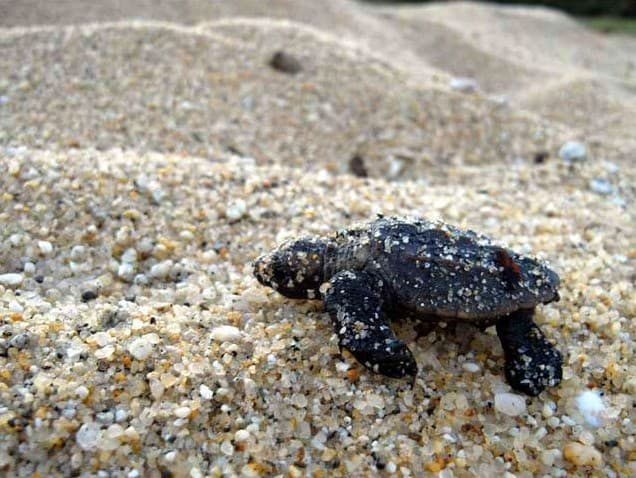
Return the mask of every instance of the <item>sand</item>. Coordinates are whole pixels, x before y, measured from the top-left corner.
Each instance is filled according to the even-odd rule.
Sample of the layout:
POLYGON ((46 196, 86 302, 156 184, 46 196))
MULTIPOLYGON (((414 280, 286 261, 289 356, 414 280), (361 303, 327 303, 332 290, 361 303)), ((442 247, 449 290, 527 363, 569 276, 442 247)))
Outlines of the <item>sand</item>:
POLYGON ((0 332, 0 472, 12 476, 369 476, 378 473, 389 476, 628 476, 636 473, 635 242, 634 38, 600 36, 564 15, 544 9, 498 7, 460 2, 413 7, 375 7, 345 2, 192 2, 101 2, 92 10, 74 2, 0 2, 0 332), (281 240, 303 234, 322 234, 380 214, 421 215, 482 232, 520 251, 548 260, 561 277, 561 301, 537 308, 537 322, 565 356, 563 383, 533 399, 516 394, 504 380, 502 351, 495 333, 441 324, 419 338, 412 322, 395 324, 421 367, 415 385, 373 375, 340 350, 320 302, 289 300, 259 285, 252 275, 250 261, 281 240), (272 69, 267 62, 280 49, 298 58, 303 70, 293 76, 272 69), (586 157, 566 162, 558 152, 570 140, 585 144, 586 157), (474 78, 477 90, 467 94, 451 87, 453 77, 474 78))

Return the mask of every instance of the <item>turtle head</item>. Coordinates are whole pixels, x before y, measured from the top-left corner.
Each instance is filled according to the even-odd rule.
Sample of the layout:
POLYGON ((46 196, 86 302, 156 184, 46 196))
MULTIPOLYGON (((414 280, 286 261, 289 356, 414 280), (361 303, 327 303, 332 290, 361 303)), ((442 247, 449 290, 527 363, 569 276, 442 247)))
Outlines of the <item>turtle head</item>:
POLYGON ((558 301, 560 299, 558 291, 560 280, 558 275, 546 264, 535 259, 529 258, 523 258, 520 262, 523 282, 528 290, 530 290, 537 301, 545 304, 558 301))
POLYGON ((319 289, 323 281, 323 263, 325 247, 324 242, 314 238, 305 238, 298 240, 285 242, 274 251, 261 256, 254 263, 254 275, 260 283, 270 287, 289 298, 307 298, 312 299, 320 297, 319 289))

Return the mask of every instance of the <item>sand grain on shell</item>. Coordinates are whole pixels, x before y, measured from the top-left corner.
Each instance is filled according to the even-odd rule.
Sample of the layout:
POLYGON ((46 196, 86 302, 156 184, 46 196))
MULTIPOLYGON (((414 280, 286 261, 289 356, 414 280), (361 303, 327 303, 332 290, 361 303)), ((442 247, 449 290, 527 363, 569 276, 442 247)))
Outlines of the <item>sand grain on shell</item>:
POLYGON ((620 113, 632 103, 617 77, 629 40, 611 61, 569 54, 600 39, 560 15, 462 3, 426 7, 426 14, 403 19, 405 10, 371 9, 346 1, 298 2, 287 17, 288 2, 224 2, 190 0, 147 7, 146 2, 103 2, 91 12, 71 2, 51 2, 24 12, 30 1, 0 7, 0 18, 14 25, 122 21, 70 27, 8 28, 0 32, 0 431, 0 473, 17 476, 91 473, 98 476, 346 476, 384 473, 405 476, 442 472, 443 476, 544 475, 630 476, 636 474, 635 358, 634 221, 635 177, 629 119, 620 113), (251 275, 250 261, 281 240, 301 234, 322 234, 380 214, 416 214, 480 231, 519 250, 549 260, 562 278, 561 301, 538 308, 537 321, 565 355, 564 382, 533 400, 513 393, 503 378, 503 355, 495 333, 437 326, 420 338, 410 322, 396 325, 421 367, 415 386, 370 374, 339 348, 320 303, 288 300, 260 286, 251 275), (514 98, 508 105, 487 100, 492 90, 465 96, 443 87, 461 61, 443 58, 411 33, 432 20, 457 58, 476 51, 492 69, 475 73, 483 89, 509 86, 514 98), (562 32, 561 60, 551 62, 527 34, 530 29, 562 32), (292 78, 267 68, 269 57, 283 45, 302 62, 303 70, 292 78), (557 157, 563 143, 585 141, 586 158, 568 163, 557 157), (355 155, 370 179, 341 175, 355 155), (584 112, 599 109, 607 129, 591 127, 584 112), (582 122, 546 107, 558 97, 582 122), (580 400, 586 390, 597 391, 593 417, 580 400), (602 73, 589 82, 577 80, 590 61, 602 73), (488 34, 494 15, 500 17, 498 49, 488 34), (549 121, 516 109, 520 98, 549 121), (544 92, 531 82, 545 73, 552 79, 544 92), (563 77, 581 86, 561 97, 563 77), (157 21, 129 21, 141 8, 157 21), (607 79, 610 96, 597 95, 607 79))

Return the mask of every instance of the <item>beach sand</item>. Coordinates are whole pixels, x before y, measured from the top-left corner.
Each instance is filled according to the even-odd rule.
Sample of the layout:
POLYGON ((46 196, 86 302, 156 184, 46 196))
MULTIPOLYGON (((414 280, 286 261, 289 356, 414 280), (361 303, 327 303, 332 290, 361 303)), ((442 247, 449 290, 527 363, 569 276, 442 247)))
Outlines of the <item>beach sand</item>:
POLYGON ((636 311, 635 270, 636 38, 599 35, 557 11, 456 2, 415 7, 371 6, 345 1, 104 1, 89 10, 79 0, 44 2, 0 2, 0 397, 0 473, 9 476, 385 476, 628 476, 636 474, 636 311), (519 251, 546 259, 561 277, 561 301, 538 307, 535 319, 564 355, 564 382, 534 398, 517 395, 504 380, 502 351, 493 327, 483 333, 466 326, 439 324, 419 338, 412 322, 395 324, 421 367, 415 385, 372 374, 341 350, 320 302, 289 300, 262 286, 252 276, 251 260, 286 238, 333 231, 378 215, 419 215, 479 231, 519 251), (280 50, 297 58, 303 70, 293 75, 270 68, 271 55, 280 50), (589 390, 601 395, 602 409, 588 416, 579 398, 589 390), (585 145, 585 157, 563 160, 575 147, 569 141, 585 145))

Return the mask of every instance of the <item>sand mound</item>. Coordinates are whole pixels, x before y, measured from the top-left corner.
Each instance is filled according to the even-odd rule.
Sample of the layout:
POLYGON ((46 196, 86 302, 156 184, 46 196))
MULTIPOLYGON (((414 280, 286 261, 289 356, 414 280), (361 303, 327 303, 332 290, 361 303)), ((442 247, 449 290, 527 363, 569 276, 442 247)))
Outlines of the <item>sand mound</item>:
POLYGON ((604 36, 589 30, 566 15, 550 9, 492 5, 467 2, 453 2, 452 5, 433 4, 400 12, 402 17, 439 23, 451 29, 478 48, 512 62, 535 69, 543 69, 557 74, 568 69, 595 70, 602 74, 619 78, 628 73, 634 66, 633 53, 609 36, 604 36))
MULTIPOLYGON (((264 3, 258 0, 243 0, 239 2, 212 2, 200 0, 187 0, 183 2, 152 2, 145 0, 135 2, 105 1, 86 9, 71 1, 41 3, 28 0, 0 6, 0 24, 7 26, 42 24, 67 24, 131 19, 158 20, 190 24, 239 17, 253 17, 287 19, 315 27, 357 44, 384 57, 388 63, 408 72, 411 79, 429 84, 433 82, 447 83, 450 76, 469 76, 475 78, 484 92, 497 95, 507 95, 514 106, 530 107, 539 114, 551 107, 554 95, 572 96, 578 91, 582 92, 581 103, 589 102, 586 92, 579 89, 570 92, 565 85, 572 77, 590 78, 601 83, 627 83, 617 101, 625 107, 624 114, 629 114, 636 104, 635 94, 636 70, 633 54, 636 42, 633 38, 605 36, 589 31, 565 15, 543 8, 506 7, 466 2, 431 4, 415 7, 372 7, 343 0, 319 2, 280 0, 264 3), (529 91, 535 91, 545 85, 563 84, 566 89, 536 96, 546 101, 523 102, 529 91)), ((599 111, 589 115, 559 115, 565 124, 583 132, 597 130, 599 111)), ((611 102, 615 99, 599 89, 600 101, 611 102)), ((609 129, 603 132, 609 136, 617 131, 609 129)))
POLYGON ((16 476, 93 474, 115 476, 365 476, 381 472, 412 477, 441 471, 451 476, 582 474, 634 476, 634 427, 636 304, 634 287, 636 170, 633 166, 634 77, 628 62, 634 39, 612 39, 590 33, 565 16, 543 9, 517 9, 458 3, 413 8, 371 7, 345 1, 102 1, 88 8, 76 1, 43 2, 0 2, 0 49, 0 421, 0 474, 16 476), (414 387, 369 373, 340 349, 320 303, 287 300, 257 284, 249 262, 280 240, 301 234, 321 234, 379 214, 424 215, 478 230, 521 251, 548 259, 561 276, 561 301, 537 308, 537 321, 565 355, 564 383, 532 399, 510 394, 502 372, 503 356, 496 334, 440 325, 420 337, 410 322, 395 325, 422 367, 414 387), (293 75, 274 70, 268 62, 279 48, 297 58, 303 70, 293 75), (600 416, 586 416, 576 397, 590 389, 604 392, 600 416), (585 141, 586 159, 567 162, 557 156, 565 140, 585 141), (451 90, 449 80, 458 75, 474 76, 481 88, 472 95, 451 90))
POLYGON ((538 151, 555 152, 567 136, 564 130, 476 96, 470 97, 443 90, 412 87, 403 74, 362 53, 291 23, 245 22, 204 28, 172 27, 166 24, 130 23, 99 26, 36 29, 27 33, 5 32, 0 59, 0 72, 11 79, 5 91, 2 144, 14 146, 29 144, 39 147, 120 147, 206 155, 219 150, 232 150, 257 159, 260 163, 277 162, 311 168, 323 167, 343 173, 352 155, 362 155, 370 175, 394 178, 442 174, 448 164, 506 162, 521 158, 530 161, 538 151), (275 71, 267 65, 271 54, 283 45, 305 65, 302 74, 291 76, 275 71), (16 71, 19 60, 24 66, 16 71))
MULTIPOLYGON (((586 439, 601 447, 606 466, 625 471, 624 459, 601 444, 621 439, 632 412, 635 370, 633 352, 635 295, 628 258, 633 222, 622 209, 588 191, 547 189, 510 171, 509 181, 523 182, 526 192, 487 181, 491 194, 458 185, 454 189, 306 173, 283 167, 258 167, 252 161, 230 156, 225 164, 192 157, 85 150, 56 153, 25 150, 1 152, 0 186, 3 192, 5 229, 0 252, 5 271, 19 274, 20 285, 0 286, 0 303, 6 312, 1 345, 6 360, 0 388, 1 467, 12 476, 54 470, 66 475, 89 468, 127 476, 133 469, 144 475, 160 470, 181 477, 199 473, 311 473, 328 467, 338 476, 404 466, 417 475, 436 466, 438 453, 451 458, 441 463, 456 474, 501 472, 504 465, 495 458, 515 450, 508 471, 546 473, 553 467, 570 467, 560 454, 566 443, 586 439), (291 302, 259 286, 250 274, 249 260, 281 239, 300 232, 319 233, 370 217, 378 209, 386 213, 415 213, 476 227, 520 249, 549 257, 563 279, 563 301, 540 308, 537 321, 566 354, 565 382, 542 398, 529 401, 521 417, 509 417, 492 408, 493 395, 509 390, 502 377, 502 354, 495 335, 460 329, 452 333, 440 329, 418 340, 410 324, 399 327, 423 369, 415 387, 369 374, 339 352, 327 320, 317 303, 291 302), (605 389, 608 425, 593 432, 585 430, 573 397, 589 387, 605 389)), ((555 164, 540 175, 559 180, 555 164)))
MULTIPOLYGON (((423 60, 452 74, 473 77, 486 92, 508 95, 512 104, 539 113, 585 132, 598 131, 598 124, 605 122, 604 115, 614 116, 615 111, 607 113, 604 106, 611 104, 628 116, 636 105, 636 64, 633 52, 636 45, 636 39, 600 35, 585 28, 567 16, 548 9, 495 6, 468 2, 454 2, 450 4, 433 4, 420 7, 387 8, 387 15, 397 19, 397 25, 406 25, 431 42, 422 55, 423 60), (572 114, 566 103, 585 106, 572 114), (434 47, 437 38, 439 47, 434 47)), ((611 136, 613 132, 608 130, 604 134, 611 136)))
POLYGON ((576 124, 581 125, 582 136, 591 141, 614 141, 614 144, 622 143, 621 147, 633 150, 636 140, 636 135, 632 133, 636 130, 636 103, 630 102, 634 94, 634 85, 628 83, 602 79, 598 77, 581 75, 570 77, 564 76, 551 83, 547 83, 539 87, 526 90, 519 98, 519 104, 526 109, 537 112, 543 117, 562 124, 576 124), (616 128, 617 121, 620 121, 620 127, 616 128))

